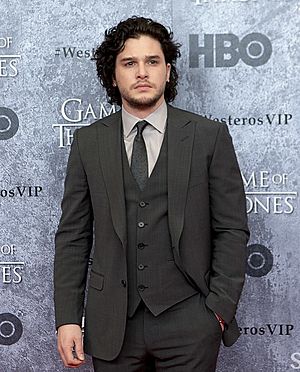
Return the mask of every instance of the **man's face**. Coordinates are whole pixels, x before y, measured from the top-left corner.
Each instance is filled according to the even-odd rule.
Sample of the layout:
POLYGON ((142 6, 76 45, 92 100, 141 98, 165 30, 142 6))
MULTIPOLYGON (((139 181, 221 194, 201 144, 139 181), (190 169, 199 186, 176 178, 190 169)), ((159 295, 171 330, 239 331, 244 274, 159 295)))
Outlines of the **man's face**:
POLYGON ((118 55, 116 59, 114 84, 117 86, 120 92, 123 104, 125 108, 132 108, 139 109, 154 107, 158 107, 164 99, 164 93, 166 82, 169 80, 171 64, 166 64, 163 52, 159 41, 148 36, 142 35, 138 39, 132 38, 127 39, 125 43, 124 48, 118 55))

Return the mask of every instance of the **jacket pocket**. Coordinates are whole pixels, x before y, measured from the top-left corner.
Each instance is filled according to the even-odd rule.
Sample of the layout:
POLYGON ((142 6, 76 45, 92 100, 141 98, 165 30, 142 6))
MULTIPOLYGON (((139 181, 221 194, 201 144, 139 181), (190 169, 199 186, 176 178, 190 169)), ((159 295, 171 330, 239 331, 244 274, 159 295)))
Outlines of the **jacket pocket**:
POLYGON ((104 277, 102 274, 91 271, 89 282, 89 286, 96 289, 100 291, 103 290, 104 281, 104 277))

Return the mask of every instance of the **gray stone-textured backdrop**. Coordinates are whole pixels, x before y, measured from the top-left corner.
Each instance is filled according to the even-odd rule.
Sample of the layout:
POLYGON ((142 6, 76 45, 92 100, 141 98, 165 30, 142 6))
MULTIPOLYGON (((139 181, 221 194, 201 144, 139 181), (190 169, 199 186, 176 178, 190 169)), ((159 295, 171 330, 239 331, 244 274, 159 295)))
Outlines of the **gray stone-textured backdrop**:
MULTIPOLYGON (((60 215, 60 204, 71 135, 75 128, 89 123, 110 112, 105 93, 97 80, 94 63, 87 56, 101 40, 105 29, 132 15, 141 15, 151 17, 173 29, 176 40, 182 44, 182 57, 178 64, 181 80, 178 96, 174 105, 227 122, 234 142, 243 175, 248 199, 249 219, 252 235, 249 244, 248 274, 237 318, 243 335, 231 349, 222 348, 218 366, 218 372, 292 371, 300 368, 299 295, 299 205, 297 192, 299 164, 299 111, 296 99, 299 93, 299 2, 295 0, 158 0, 106 1, 78 0, 12 1, 4 0, 0 4, 0 304, 0 372, 63 371, 56 349, 52 292, 53 239, 60 215), (253 60, 265 53, 271 53, 266 63, 260 66, 248 65, 242 58, 233 67, 215 67, 215 55, 220 55, 220 46, 215 40, 222 38, 222 34, 233 34, 240 47, 231 53, 249 53, 253 60), (198 35, 198 46, 204 46, 204 33, 214 41, 213 47, 206 43, 206 52, 213 56, 212 67, 205 66, 203 54, 198 57, 198 68, 190 66, 190 55, 189 34, 198 35), (12 110, 18 116, 19 126, 17 133, 12 138, 4 138, 9 132, 9 120, 3 107, 12 110), (264 39, 246 44, 240 43, 248 35, 254 33, 263 34, 271 43, 264 46, 264 39), (23 330, 20 339, 15 343, 20 326, 1 314, 12 314, 21 320, 23 330)), ((89 363, 81 371, 92 371, 89 363)))

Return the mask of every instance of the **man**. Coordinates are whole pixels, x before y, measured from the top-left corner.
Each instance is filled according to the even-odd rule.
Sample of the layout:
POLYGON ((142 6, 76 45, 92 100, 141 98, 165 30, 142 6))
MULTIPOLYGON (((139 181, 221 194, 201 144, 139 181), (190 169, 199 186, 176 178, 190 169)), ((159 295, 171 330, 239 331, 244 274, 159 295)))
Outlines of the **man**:
POLYGON ((78 367, 84 362, 84 352, 93 356, 93 364, 96 371, 143 371, 150 359, 157 371, 215 371, 221 338, 226 346, 232 345, 240 334, 234 317, 244 280, 245 262, 245 249, 249 235, 247 224, 243 186, 231 139, 226 125, 210 121, 198 115, 174 108, 168 104, 176 97, 177 74, 175 66, 180 47, 172 39, 172 33, 159 23, 140 17, 134 17, 122 22, 105 33, 105 39, 95 53, 98 75, 112 102, 122 105, 122 110, 75 132, 67 169, 61 219, 56 236, 55 281, 56 324, 58 331, 58 348, 65 366, 78 367), (93 261, 88 285, 83 346, 81 328, 88 263, 93 242, 93 232, 95 237, 93 261))

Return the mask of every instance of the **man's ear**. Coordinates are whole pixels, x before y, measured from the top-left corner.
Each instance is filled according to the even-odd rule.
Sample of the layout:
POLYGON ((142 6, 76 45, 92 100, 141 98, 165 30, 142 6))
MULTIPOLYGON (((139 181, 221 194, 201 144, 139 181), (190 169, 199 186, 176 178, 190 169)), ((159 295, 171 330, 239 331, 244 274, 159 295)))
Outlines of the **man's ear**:
POLYGON ((113 85, 113 87, 117 87, 117 82, 116 82, 114 74, 113 75, 112 79, 113 85))
POLYGON ((170 78, 171 68, 171 64, 169 63, 167 63, 166 68, 167 68, 167 72, 166 81, 169 82, 170 78))

